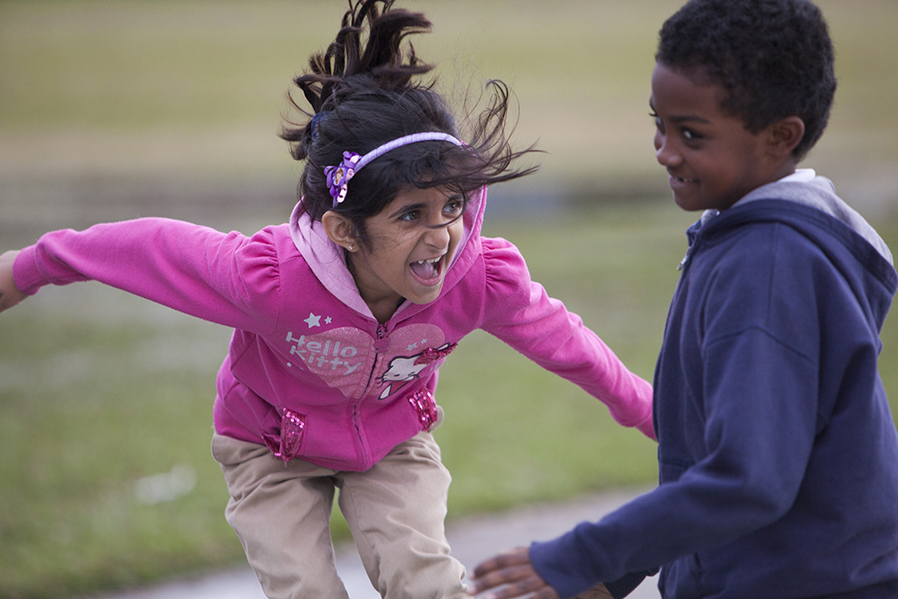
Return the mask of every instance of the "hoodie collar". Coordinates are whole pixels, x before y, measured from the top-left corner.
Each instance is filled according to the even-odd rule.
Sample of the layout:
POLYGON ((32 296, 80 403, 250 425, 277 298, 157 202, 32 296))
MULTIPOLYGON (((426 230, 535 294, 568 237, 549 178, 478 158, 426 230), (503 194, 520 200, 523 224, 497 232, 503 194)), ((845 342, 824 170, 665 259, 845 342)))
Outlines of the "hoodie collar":
MULTIPOLYGON (((856 211, 835 194, 834 185, 829 179, 817 175, 813 169, 799 169, 792 174, 772 183, 757 188, 736 202, 730 209, 760 200, 773 199, 789 201, 805 205, 817 209, 842 222, 864 238, 869 243, 894 267, 893 257, 887 245, 871 225, 856 211)), ((716 210, 708 210, 703 213, 698 227, 703 227, 720 213, 716 210)))

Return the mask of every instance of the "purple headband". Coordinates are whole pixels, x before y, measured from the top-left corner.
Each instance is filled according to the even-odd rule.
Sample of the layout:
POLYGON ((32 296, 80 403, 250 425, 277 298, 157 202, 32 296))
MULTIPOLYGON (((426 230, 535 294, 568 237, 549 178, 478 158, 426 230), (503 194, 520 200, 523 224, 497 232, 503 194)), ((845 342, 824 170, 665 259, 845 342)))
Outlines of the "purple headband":
POLYGON ((329 166, 324 168, 324 172, 327 177, 327 183, 333 199, 333 209, 343 202, 347 193, 347 186, 349 181, 355 173, 373 160, 390 151, 408 144, 425 141, 446 141, 460 147, 464 145, 461 141, 451 135, 440 132, 427 132, 413 134, 397 138, 374 149, 363 156, 354 152, 344 151, 343 160, 339 166, 329 166))

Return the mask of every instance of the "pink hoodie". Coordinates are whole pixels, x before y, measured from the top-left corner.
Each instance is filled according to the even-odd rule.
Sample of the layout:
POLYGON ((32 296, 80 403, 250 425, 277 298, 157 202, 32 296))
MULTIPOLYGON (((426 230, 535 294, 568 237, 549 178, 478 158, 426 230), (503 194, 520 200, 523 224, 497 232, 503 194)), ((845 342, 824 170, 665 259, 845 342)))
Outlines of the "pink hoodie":
POLYGON ((213 426, 219 434, 266 445, 283 461, 297 457, 331 469, 365 471, 399 443, 434 425, 441 416, 433 398, 440 364, 466 334, 479 328, 491 333, 543 367, 576 384, 606 404, 620 425, 634 426, 653 439, 650 384, 628 371, 611 350, 574 315, 532 280, 519 250, 503 239, 479 237, 487 193, 484 188, 470 203, 464 217, 465 234, 448 271, 438 300, 425 305, 404 302, 389 321, 379 325, 359 294, 340 249, 327 238, 321 226, 296 209, 289 224, 267 227, 249 238, 235 231, 227 234, 185 222, 154 218, 98 225, 81 232, 66 230, 49 233, 19 254, 13 267, 16 285, 30 295, 44 285, 96 280, 179 310, 235 329, 227 356, 218 374, 213 426))

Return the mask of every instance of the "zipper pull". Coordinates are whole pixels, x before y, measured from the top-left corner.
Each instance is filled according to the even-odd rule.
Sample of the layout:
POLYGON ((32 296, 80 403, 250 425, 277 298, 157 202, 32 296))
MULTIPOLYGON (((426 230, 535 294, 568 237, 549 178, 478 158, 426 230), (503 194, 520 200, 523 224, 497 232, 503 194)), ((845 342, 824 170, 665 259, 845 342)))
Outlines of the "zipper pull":
POLYGON ((692 245, 689 245, 686 252, 684 256, 677 266, 677 270, 679 271, 683 270, 684 267, 690 255, 692 249, 692 245))
POLYGON ((713 217, 710 210, 708 210, 703 213, 702 219, 687 230, 687 243, 688 243, 686 252, 676 269, 679 271, 683 270, 694 248, 701 225, 702 226, 713 217))
POLYGON ((374 342, 374 348, 377 354, 386 352, 390 345, 390 340, 387 334, 385 324, 378 324, 378 327, 376 331, 376 338, 374 342))
POLYGON ((686 253, 677 268, 678 271, 683 270, 688 260, 696 242, 698 236, 703 227, 710 221, 720 215, 720 211, 715 209, 709 209, 704 211, 699 221, 687 230, 688 246, 686 253))

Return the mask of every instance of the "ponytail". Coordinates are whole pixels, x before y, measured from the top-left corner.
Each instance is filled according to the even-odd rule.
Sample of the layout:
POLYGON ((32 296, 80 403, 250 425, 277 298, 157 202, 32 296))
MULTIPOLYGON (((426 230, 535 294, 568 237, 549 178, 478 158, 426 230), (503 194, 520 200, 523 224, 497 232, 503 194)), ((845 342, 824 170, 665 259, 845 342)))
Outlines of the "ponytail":
POLYGON ((393 0, 355 0, 344 15, 337 36, 324 52, 311 55, 307 72, 293 79, 312 111, 303 110, 292 95, 288 95, 291 105, 307 118, 303 123, 286 122, 279 135, 290 144, 291 156, 306 163, 299 184, 304 210, 316 221, 328 210, 336 210, 350 219, 362 241, 365 237, 364 220, 379 213, 399 192, 410 187, 447 187, 467 195, 483 186, 524 176, 536 170, 536 166, 516 171, 511 166, 520 156, 534 151, 532 147, 519 153, 511 150, 505 130, 509 99, 508 87, 496 80, 488 84, 493 99, 472 125, 467 138, 460 136, 452 112, 434 88, 436 80, 419 81, 435 68, 419 59, 407 37, 429 31, 432 25, 423 14, 392 8, 393 0), (465 146, 426 141, 392 150, 356 173, 344 199, 335 206, 324 170, 342 164, 344 152, 364 154, 401 136, 431 132, 443 133, 464 140, 465 146))

